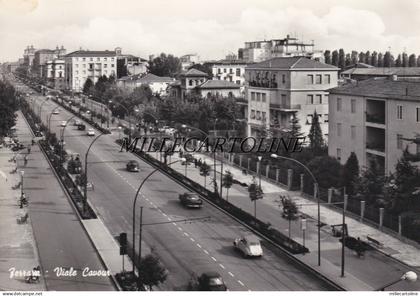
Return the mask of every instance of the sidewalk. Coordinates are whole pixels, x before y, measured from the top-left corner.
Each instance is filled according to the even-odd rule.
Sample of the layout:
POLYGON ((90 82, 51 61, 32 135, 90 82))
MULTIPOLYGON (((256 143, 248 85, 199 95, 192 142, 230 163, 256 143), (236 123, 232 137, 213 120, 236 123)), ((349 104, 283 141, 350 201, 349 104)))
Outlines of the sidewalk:
POLYGON ((20 209, 18 203, 20 195, 20 187, 14 190, 11 188, 20 182, 20 178, 19 169, 15 174, 10 173, 16 168, 16 162, 9 162, 15 153, 8 148, 2 147, 0 151, 0 218, 0 290, 17 291, 36 290, 41 291, 46 290, 45 283, 42 277, 39 283, 30 284, 25 282, 24 276, 19 276, 10 278, 10 269, 14 267, 16 271, 30 271, 36 266, 40 265, 38 256, 38 252, 34 238, 30 215, 26 223, 18 224, 17 219, 25 215, 28 211, 27 207, 20 209))
MULTIPOLYGON (((288 195, 293 198, 300 207, 300 211, 308 217, 305 245, 311 251, 307 255, 295 255, 299 259, 332 280, 340 284, 348 290, 373 290, 384 283, 391 282, 402 275, 403 271, 412 269, 377 252, 371 252, 367 253, 364 260, 359 258, 349 249, 345 248, 345 277, 340 277, 341 269, 341 244, 337 238, 333 237, 329 226, 321 227, 321 266, 318 266, 317 255, 318 251, 317 220, 317 210, 316 201, 302 197, 299 192, 287 191, 262 179, 261 184, 265 194, 263 199, 257 201, 257 217, 264 222, 268 222, 275 228, 286 234, 289 230, 289 222, 281 216, 280 200, 279 195, 288 195)), ((406 264, 413 266, 419 266, 419 250, 373 228, 351 218, 347 217, 346 222, 348 226, 350 235, 362 238, 368 235, 377 239, 385 244, 383 252, 400 260, 404 259, 406 264), (392 244, 396 244, 399 248, 392 244)), ((250 201, 247 189, 235 183, 229 191, 229 201, 249 213, 254 215, 254 203, 250 201)), ((331 225, 342 223, 342 214, 321 205, 321 222, 331 225)), ((241 170, 227 163, 223 163, 223 171, 230 170, 236 180, 249 184, 252 180, 252 175, 243 175, 241 170)), ((204 177, 199 175, 199 169, 190 164, 187 168, 187 177, 204 186, 204 177)), ((291 222, 291 237, 296 241, 302 244, 302 232, 300 228, 300 219, 291 222)), ((392 287, 399 290, 420 290, 420 284, 409 285, 403 282, 392 287)), ((200 158, 213 168, 213 158, 197 153, 194 158, 200 158)), ((213 192, 213 185, 211 181, 214 175, 212 170, 206 181, 206 188, 213 192)), ((179 162, 170 166, 185 175, 185 167, 179 162)), ((179 159, 177 152, 168 162, 172 162, 179 159)), ((159 155, 154 152, 148 154, 159 160, 159 155)), ((220 171, 220 162, 217 160, 216 168, 220 171)), ((227 192, 223 187, 223 197, 226 198, 227 192)), ((217 183, 220 187, 220 174, 218 174, 217 183)))

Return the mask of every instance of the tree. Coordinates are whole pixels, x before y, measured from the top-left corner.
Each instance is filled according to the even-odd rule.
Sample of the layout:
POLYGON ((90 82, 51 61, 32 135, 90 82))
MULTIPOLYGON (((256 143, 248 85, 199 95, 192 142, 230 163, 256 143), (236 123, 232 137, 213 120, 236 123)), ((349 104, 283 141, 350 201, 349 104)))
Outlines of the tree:
POLYGON ((229 197, 229 189, 232 187, 233 183, 233 177, 232 173, 228 170, 226 170, 224 175, 223 176, 222 182, 222 186, 226 188, 227 191, 226 196, 227 201, 229 197))
POLYGON ((299 123, 299 118, 297 118, 296 113, 293 113, 293 114, 290 120, 290 131, 289 133, 290 137, 295 138, 304 136, 303 135, 303 133, 301 131, 301 127, 299 123))
POLYGON ((363 62, 369 65, 371 65, 372 61, 371 59, 371 55, 370 51, 367 51, 365 55, 365 58, 363 62))
POLYGON ((213 77, 212 69, 212 65, 213 64, 209 63, 198 64, 200 63, 192 65, 189 69, 196 69, 207 74, 209 79, 212 79, 213 77))
POLYGON ((312 119, 311 127, 308 136, 310 143, 309 147, 313 150, 314 154, 315 155, 319 155, 323 150, 325 148, 323 136, 319 121, 319 117, 315 109, 312 119))
POLYGON ((324 59, 326 64, 330 64, 332 63, 331 56, 331 52, 330 50, 326 50, 324 53, 324 59))
POLYGON ((332 65, 333 65, 337 67, 339 66, 339 55, 337 50, 334 50, 332 53, 332 61, 331 59, 332 65))
POLYGON ((338 66, 342 71, 345 67, 346 63, 346 57, 345 53, 343 49, 339 49, 338 58, 338 66))
POLYGON ((142 258, 140 264, 139 270, 139 274, 140 280, 142 284, 148 286, 151 291, 154 286, 157 286, 165 281, 167 277, 168 272, 167 271, 162 264, 158 256, 152 253, 142 258))
POLYGON ((16 91, 14 87, 10 83, 6 82, 0 80, 0 137, 6 137, 10 132, 11 128, 15 125, 16 121, 16 115, 15 113, 18 109, 18 100, 16 91))
POLYGON ((87 78, 84 84, 83 89, 83 93, 86 94, 90 94, 94 86, 94 85, 91 79, 89 78, 87 78))
POLYGON ((359 176, 359 165, 357 157, 355 153, 353 152, 352 151, 344 166, 341 171, 341 185, 339 186, 345 187, 348 194, 353 195, 354 193, 354 185, 357 180, 359 176))
POLYGON ((358 52, 353 50, 351 53, 351 64, 356 65, 358 62, 359 61, 358 56, 358 52))
POLYGON ((416 56, 415 54, 411 54, 409 57, 408 66, 411 67, 416 67, 417 62, 416 60, 416 56))
POLYGON ((386 67, 390 67, 392 66, 391 63, 391 53, 388 51, 387 51, 384 56, 383 64, 385 64, 382 66, 386 67))
POLYGON ((347 53, 345 56, 345 67, 350 66, 352 63, 351 57, 350 53, 347 53))
POLYGON ((360 52, 358 57, 359 63, 365 63, 366 57, 365 53, 364 52, 360 52))
POLYGON ((384 65, 383 58, 383 54, 381 53, 378 54, 378 59, 377 66, 379 67, 383 67, 384 65))
POLYGON ((319 187, 323 188, 340 187, 340 172, 342 168, 341 164, 334 158, 326 155, 324 156, 318 156, 309 161, 307 164, 308 167, 315 177, 319 185, 319 187))
POLYGON ((206 179, 208 175, 209 177, 211 168, 205 161, 201 164, 200 169, 200 176, 201 174, 204 178, 204 187, 206 187, 206 179))
POLYGON ((402 67, 402 59, 401 54, 398 54, 397 58, 395 62, 395 66, 398 67, 402 67))
POLYGON ((282 204, 283 210, 283 214, 281 215, 289 221, 289 228, 288 233, 290 239, 291 236, 291 221, 296 219, 297 217, 298 209, 296 203, 289 197, 283 196, 285 195, 280 195, 280 199, 282 204))
POLYGON ((260 185, 258 185, 256 179, 254 175, 252 181, 252 182, 248 187, 249 196, 252 202, 253 200, 254 204, 254 216, 256 219, 256 202, 258 199, 262 199, 264 194, 262 189, 260 185))
POLYGON ((417 60, 417 67, 420 67, 420 55, 418 55, 417 60))
POLYGON ((359 195, 372 204, 378 200, 383 198, 383 190, 385 186, 385 178, 383 172, 380 168, 379 164, 374 160, 370 160, 368 167, 363 170, 360 177, 356 180, 354 188, 355 193, 359 195))
POLYGON ((97 82, 96 83, 94 89, 95 87, 95 95, 100 98, 101 98, 103 94, 106 90, 108 85, 108 80, 107 76, 104 75, 99 77, 97 82))
POLYGON ((404 67, 408 67, 409 63, 408 62, 408 57, 407 53, 404 52, 402 55, 402 66, 404 67))
POLYGON ((372 54, 371 59, 371 63, 369 64, 375 67, 378 67, 378 54, 375 50, 372 54))
POLYGON ((181 63, 178 57, 173 56, 172 54, 166 55, 165 53, 161 53, 160 56, 157 57, 149 61, 149 65, 148 70, 149 68, 150 73, 154 74, 158 76, 164 76, 175 77, 175 75, 181 71, 181 63))

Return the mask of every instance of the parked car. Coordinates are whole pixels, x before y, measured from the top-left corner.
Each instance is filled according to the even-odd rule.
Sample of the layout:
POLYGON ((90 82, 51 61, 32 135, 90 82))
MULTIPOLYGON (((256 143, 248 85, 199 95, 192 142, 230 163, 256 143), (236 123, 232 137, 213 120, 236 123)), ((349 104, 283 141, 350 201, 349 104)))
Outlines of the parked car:
POLYGON ((62 127, 66 127, 67 123, 66 121, 62 121, 60 125, 62 127))
POLYGON ((179 199, 182 205, 188 208, 201 208, 203 203, 202 199, 201 199, 197 193, 189 192, 187 192, 179 195, 179 199))
POLYGON ((127 171, 132 172, 138 172, 139 170, 139 163, 135 160, 131 160, 127 163, 126 167, 127 171))
POLYGON ((79 124, 77 127, 78 130, 84 131, 86 129, 86 125, 82 124, 79 124))
POLYGON ((233 243, 235 249, 239 251, 243 254, 244 257, 260 257, 263 255, 263 251, 260 242, 259 238, 254 235, 250 235, 248 236, 243 237, 239 238, 236 238, 233 243))
POLYGON ((90 136, 95 136, 95 132, 94 129, 90 128, 87 132, 87 135, 90 136))
POLYGON ((158 129, 159 132, 164 132, 171 127, 167 126, 164 126, 159 128, 158 129))
POLYGON ((227 291, 227 288, 220 274, 216 272, 205 272, 198 278, 198 282, 199 286, 198 287, 200 291, 227 291))
POLYGON ((78 126, 82 124, 80 120, 75 120, 74 122, 74 126, 78 126))
POLYGON ((54 110, 52 114, 56 115, 59 114, 60 109, 55 109, 57 110, 54 110))

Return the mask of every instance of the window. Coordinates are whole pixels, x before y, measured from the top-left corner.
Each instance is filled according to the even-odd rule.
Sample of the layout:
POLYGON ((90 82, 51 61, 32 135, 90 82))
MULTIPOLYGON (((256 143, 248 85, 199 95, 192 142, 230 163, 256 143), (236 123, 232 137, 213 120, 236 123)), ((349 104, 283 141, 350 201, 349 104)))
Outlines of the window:
POLYGON ((281 102, 282 106, 285 106, 287 102, 287 96, 284 94, 282 94, 281 97, 281 102))
POLYGON ((87 71, 83 70, 83 74, 86 74, 86 72, 87 71))
POLYGON ((93 61, 93 58, 91 56, 90 61, 93 61))
POLYGON ((257 120, 261 120, 261 113, 262 112, 258 111, 256 113, 256 118, 257 120))
POLYGON ((111 61, 114 61, 114 58, 111 58, 111 61))
POLYGON ((325 82, 326 84, 330 84, 331 80, 330 81, 330 76, 331 75, 327 74, 323 77, 325 77, 325 82))
POLYGON ((260 102, 261 94, 262 93, 256 93, 256 101, 259 102, 260 102))
POLYGON ((251 92, 251 101, 255 101, 255 92, 251 92))
POLYGON ((241 81, 240 80, 236 80, 236 84, 240 85, 241 83, 241 81))
POLYGON ((78 75, 79 73, 79 71, 76 71, 75 74, 78 75))
POLYGON ((337 148, 337 160, 340 161, 341 161, 341 149, 339 148, 337 148))
POLYGON ((105 56, 104 61, 107 61, 107 58, 105 56))
POLYGON ((76 68, 80 67, 79 66, 79 64, 75 64, 76 68))
POLYGON ((322 75, 316 75, 316 84, 322 84, 322 75))
POLYGON ((351 139, 353 139, 353 141, 356 137, 356 127, 355 126, 351 126, 351 139))
POLYGON ((263 101, 265 104, 266 100, 266 94, 264 93, 261 94, 262 98, 261 96, 262 103, 263 101))
POLYGON ((403 106, 401 105, 397 105, 397 119, 402 120, 403 118, 403 106))
POLYGON ((420 155, 420 144, 417 144, 416 147, 416 151, 417 155, 420 155))
POLYGON ((307 95, 307 104, 313 104, 313 95, 307 95))
POLYGON ((189 80, 189 86, 192 86, 193 84, 193 80, 189 80))
POLYGON ((218 68, 218 74, 221 74, 222 73, 222 69, 220 68, 218 68))
POLYGON ((342 124, 341 123, 337 123, 337 136, 340 137, 341 137, 341 132, 342 124))
POLYGON ((104 64, 104 68, 107 68, 107 64, 104 64))
POLYGON ((341 98, 337 98, 337 111, 341 111, 342 107, 342 99, 341 98))
POLYGON ((111 64, 111 67, 115 67, 115 64, 111 64))
POLYGON ((351 113, 356 113, 356 101, 355 99, 351 99, 351 113))
POLYGON ((266 119, 266 112, 262 112, 262 120, 265 121, 266 119))
POLYGON ((82 61, 85 61, 87 59, 83 58, 82 57, 82 61))
POLYGON ((86 68, 86 64, 83 64, 83 68, 86 68))
POLYGON ((241 69, 240 68, 236 68, 236 76, 240 76, 241 74, 241 70, 240 72, 241 69))
POLYGON ((416 110, 416 122, 420 122, 420 107, 417 107, 416 110))
POLYGON ((225 67, 223 70, 224 73, 227 73, 227 69, 225 67))
POLYGON ((255 110, 251 110, 251 119, 255 119, 255 110))
POLYGON ((328 117, 329 115, 328 114, 324 114, 324 123, 328 123, 329 119, 328 121, 328 117))
POLYGON ((318 100, 316 100, 317 104, 322 104, 322 95, 316 95, 316 99, 318 100))
POLYGON ((284 73, 282 76, 282 83, 285 84, 286 82, 286 76, 284 73))
POLYGON ((229 73, 232 74, 233 74, 233 70, 234 69, 230 68, 229 73))
POLYGON ((100 59, 101 58, 97 57, 97 61, 100 61, 100 59))
POLYGON ((314 79, 313 75, 307 75, 308 80, 308 84, 314 84, 314 79))
POLYGON ((402 150, 403 148, 403 139, 402 141, 403 136, 401 134, 397 134, 397 149, 398 149, 402 150))

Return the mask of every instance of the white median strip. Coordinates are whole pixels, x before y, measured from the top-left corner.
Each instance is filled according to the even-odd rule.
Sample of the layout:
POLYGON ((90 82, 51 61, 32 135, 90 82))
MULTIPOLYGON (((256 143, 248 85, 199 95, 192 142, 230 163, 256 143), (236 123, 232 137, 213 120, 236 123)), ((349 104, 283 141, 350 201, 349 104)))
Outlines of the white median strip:
POLYGON ((230 272, 227 273, 232 277, 234 277, 234 274, 230 272))
POLYGON ((211 257, 213 261, 217 262, 217 259, 215 257, 211 257))
POLYGON ((197 247, 202 248, 202 246, 201 245, 197 243, 197 245, 196 243, 197 247))
POLYGON ((238 279, 238 283, 243 286, 245 285, 239 280, 238 279))
POLYGON ((224 265, 220 264, 218 265, 223 269, 225 269, 224 265))
POLYGON ((189 234, 185 232, 184 231, 184 235, 188 237, 189 237, 189 234))
POLYGON ((209 255, 209 252, 208 251, 204 249, 204 251, 203 249, 204 253, 207 253, 205 254, 209 255))
POLYGON ((190 237, 190 240, 193 242, 195 242, 194 238, 190 237))

